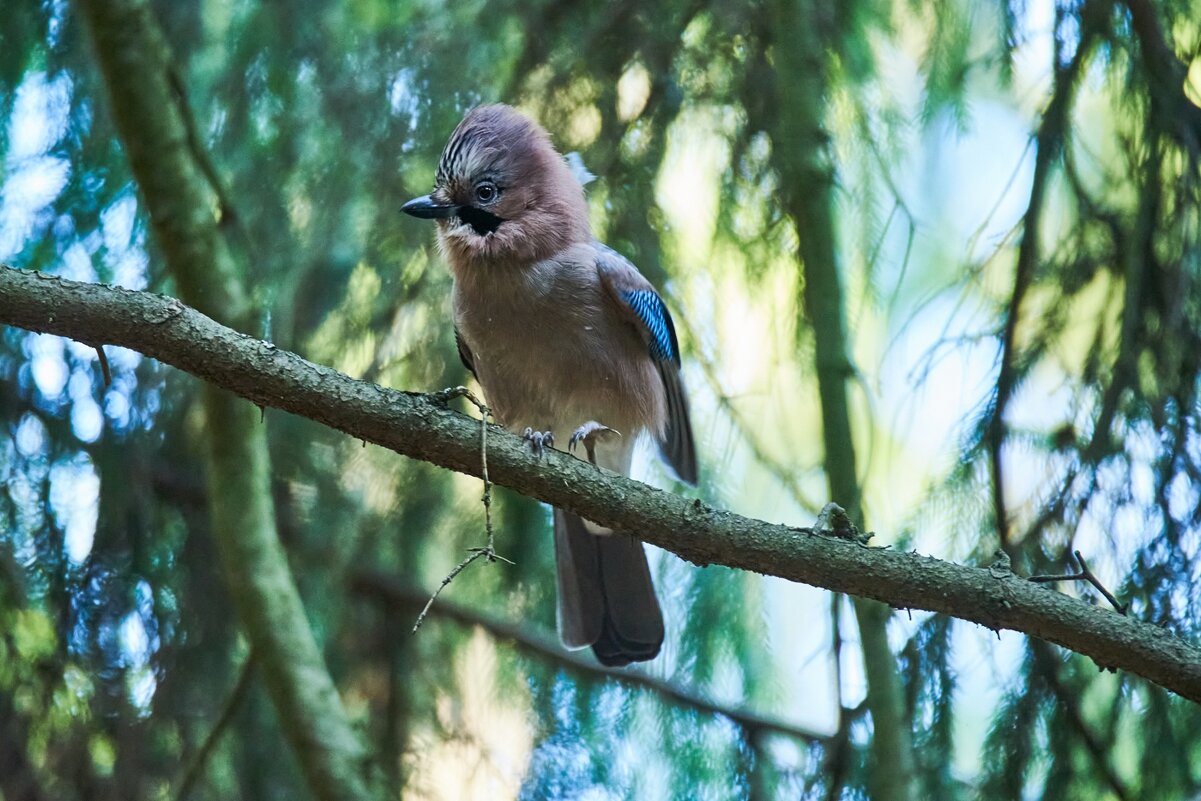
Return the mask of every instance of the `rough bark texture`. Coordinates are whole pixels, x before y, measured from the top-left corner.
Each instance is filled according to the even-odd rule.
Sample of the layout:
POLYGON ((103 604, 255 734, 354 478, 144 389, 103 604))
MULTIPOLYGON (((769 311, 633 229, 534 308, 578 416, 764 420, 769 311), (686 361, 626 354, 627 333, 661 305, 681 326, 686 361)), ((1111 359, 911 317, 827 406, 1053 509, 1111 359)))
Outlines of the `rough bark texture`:
MULTIPOLYGON (((831 498, 845 507, 855 525, 864 525, 847 391, 854 370, 848 355, 844 303, 837 258, 834 212, 834 172, 827 133, 824 126, 828 48, 821 35, 831 27, 823 4, 805 0, 776 0, 773 7, 776 33, 783 34, 772 51, 781 64, 779 75, 791 76, 777 84, 777 123, 773 132, 773 158, 779 175, 784 206, 797 228, 799 257, 802 265, 802 305, 814 335, 814 350, 823 426, 824 462, 831 498)), ((855 597, 854 604, 867 683, 867 705, 873 718, 872 756, 869 783, 870 795, 879 801, 909 801, 914 797, 915 774, 910 725, 904 710, 899 668, 888 642, 887 627, 891 611, 877 602, 855 597)))
MULTIPOLYGON (((1102 668, 1127 670, 1193 701, 1201 702, 1201 649, 1166 630, 1027 581, 1006 571, 957 565, 914 553, 872 548, 814 531, 749 519, 603 471, 555 449, 536 462, 520 439, 494 426, 489 431, 488 467, 491 480, 527 495, 576 512, 599 524, 626 531, 702 566, 717 563, 877 600, 896 608, 926 609, 993 628, 1021 631, 1091 657, 1102 668)), ((230 329, 169 297, 65 280, 10 268, 0 268, 0 323, 65 336, 95 346, 110 344, 131 348, 240 395, 258 405, 280 408, 405 455, 475 476, 481 475, 479 422, 446 407, 437 397, 392 390, 357 380, 230 329)))
MULTIPOLYGON (((314 795, 322 800, 371 798, 365 778, 365 751, 349 722, 311 630, 277 534, 270 488, 270 465, 265 431, 257 410, 212 383, 203 390, 209 511, 213 532, 236 609, 258 659, 283 730, 295 750, 314 795)), ((214 194, 197 167, 192 134, 185 123, 180 88, 173 76, 169 50, 147 4, 139 0, 89 0, 80 3, 109 93, 112 115, 150 216, 153 234, 182 297, 210 315, 242 327, 249 327, 251 310, 245 291, 218 224, 214 194)))

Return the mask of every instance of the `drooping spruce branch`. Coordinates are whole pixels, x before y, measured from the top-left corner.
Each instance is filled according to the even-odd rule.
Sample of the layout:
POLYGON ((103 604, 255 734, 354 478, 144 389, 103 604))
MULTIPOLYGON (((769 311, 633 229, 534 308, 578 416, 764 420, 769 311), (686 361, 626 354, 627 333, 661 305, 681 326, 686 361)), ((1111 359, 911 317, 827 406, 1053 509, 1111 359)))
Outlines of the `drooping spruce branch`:
POLYGON ((1054 92, 1042 116, 1035 139, 1035 163, 1029 199, 1022 221, 1023 233, 1015 264, 1013 286, 1002 335, 1000 360, 994 401, 987 433, 995 524, 1001 548, 1015 561, 1019 555, 1009 528, 1010 524, 1005 502, 1005 481, 1002 456, 1007 434, 1005 419, 1006 409, 1016 390, 1021 374, 1016 343, 1025 298, 1032 285, 1040 256, 1039 231, 1053 168, 1063 149, 1071 108, 1078 82, 1099 35, 1096 2, 1085 8, 1085 29, 1070 63, 1060 68, 1056 60, 1054 92))
MULTIPOLYGON (((628 686, 650 690, 669 702, 705 713, 724 716, 749 733, 765 732, 779 734, 809 743, 826 743, 829 739, 826 735, 772 716, 717 703, 670 681, 656 677, 638 668, 610 668, 601 665, 589 656, 565 650, 554 635, 505 621, 486 611, 471 609, 455 602, 439 600, 438 605, 432 608, 433 615, 469 627, 481 627, 497 641, 512 643, 518 649, 534 656, 568 668, 580 674, 619 681, 628 686)), ((351 576, 351 589, 383 605, 409 611, 426 603, 430 593, 409 582, 374 571, 358 571, 351 576)))
MULTIPOLYGON (((492 482, 578 513, 602 525, 626 531, 699 565, 722 564, 878 600, 897 608, 923 609, 946 614, 995 629, 1012 629, 1055 643, 1092 658, 1100 667, 1130 672, 1201 704, 1201 649, 1164 629, 1034 584, 1004 571, 958 565, 916 554, 867 547, 811 529, 790 527, 746 518, 612 474, 558 451, 549 451, 543 461, 532 460, 523 441, 496 427, 489 432, 488 474, 492 482)), ((69 337, 93 346, 117 345, 133 349, 190 373, 259 405, 280 408, 405 455, 479 477, 479 422, 423 394, 392 390, 355 379, 218 324, 173 298, 77 282, 9 268, 0 268, 0 322, 31 330, 69 337)))

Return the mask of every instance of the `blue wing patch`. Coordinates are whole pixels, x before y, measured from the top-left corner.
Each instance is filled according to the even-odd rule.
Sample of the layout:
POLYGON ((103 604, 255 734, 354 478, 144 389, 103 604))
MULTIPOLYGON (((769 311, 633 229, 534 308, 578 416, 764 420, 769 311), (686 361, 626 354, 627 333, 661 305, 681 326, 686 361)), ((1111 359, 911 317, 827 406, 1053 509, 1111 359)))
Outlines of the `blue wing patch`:
POLYGON ((678 342, 671 317, 663 301, 653 290, 626 290, 619 294, 645 326, 650 336, 649 348, 652 358, 663 361, 670 361, 679 366, 680 360, 678 342))

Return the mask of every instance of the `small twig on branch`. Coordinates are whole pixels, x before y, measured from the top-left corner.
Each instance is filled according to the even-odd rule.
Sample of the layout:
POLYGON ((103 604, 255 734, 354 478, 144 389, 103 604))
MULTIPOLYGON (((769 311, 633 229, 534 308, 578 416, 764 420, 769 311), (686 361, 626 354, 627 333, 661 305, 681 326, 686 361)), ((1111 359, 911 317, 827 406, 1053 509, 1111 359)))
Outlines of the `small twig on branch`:
POLYGON ((111 373, 108 361, 102 345, 98 345, 94 347, 101 367, 105 389, 111 387, 111 373))
POLYGON ((482 502, 484 507, 486 542, 486 546, 468 549, 470 555, 461 562, 445 577, 429 599, 415 621, 412 632, 417 632, 438 595, 468 566, 481 557, 493 562, 499 559, 509 564, 514 564, 511 560, 499 555, 494 549, 494 530, 491 512, 491 483, 488 476, 487 453, 487 432, 490 409, 467 388, 462 385, 433 393, 430 397, 444 404, 455 398, 462 397, 474 404, 481 414, 480 452, 481 456, 481 474, 484 487, 482 502))
POLYGON ((447 576, 443 578, 439 586, 430 597, 416 619, 412 631, 415 635, 434 602, 443 590, 447 586, 467 567, 486 553, 486 549, 474 548, 470 550, 470 555, 456 566, 447 576))
POLYGON ((1039 575, 1028 577, 1029 581, 1037 583, 1046 583, 1062 581, 1086 581, 1093 585, 1107 600, 1119 614, 1125 615, 1127 607, 1117 601, 1116 597, 1110 592, 1090 570, 1080 551, 1076 550, 1073 554, 1080 566, 1080 571, 1074 574, 1064 575, 1039 575))

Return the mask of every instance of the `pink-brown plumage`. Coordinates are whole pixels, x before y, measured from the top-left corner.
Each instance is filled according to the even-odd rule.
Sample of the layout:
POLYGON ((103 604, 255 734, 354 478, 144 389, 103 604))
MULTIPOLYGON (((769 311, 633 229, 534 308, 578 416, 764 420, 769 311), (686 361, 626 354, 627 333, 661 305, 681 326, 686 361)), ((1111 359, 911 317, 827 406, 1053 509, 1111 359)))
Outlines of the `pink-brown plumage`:
POLYGON ((565 434, 589 419, 601 421, 632 439, 643 429, 660 438, 665 427, 666 409, 657 369, 646 356, 646 346, 631 324, 611 310, 612 302, 597 277, 595 248, 589 243, 576 243, 547 260, 522 267, 457 268, 453 302, 455 322, 472 352, 475 371, 501 423, 515 431, 550 428, 565 434))
MULTIPOLYGON (((649 282, 627 260, 593 240, 582 187, 541 128, 508 106, 490 105, 469 111, 442 151, 434 192, 404 206, 413 215, 438 219, 438 242, 454 277, 452 309, 462 357, 477 377, 498 420, 512 431, 554 431, 560 441, 591 420, 618 431, 623 435, 594 440, 597 464, 628 475, 635 440, 644 433, 655 439, 681 478, 695 481, 696 465, 687 406, 680 381, 678 347, 670 317, 649 282)), ((558 569, 560 634, 570 647, 592 646, 600 661, 613 665, 654 658, 663 640, 663 623, 641 544, 613 535, 565 511, 555 510, 555 537, 558 569)))

